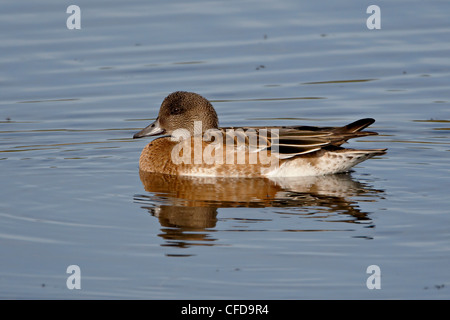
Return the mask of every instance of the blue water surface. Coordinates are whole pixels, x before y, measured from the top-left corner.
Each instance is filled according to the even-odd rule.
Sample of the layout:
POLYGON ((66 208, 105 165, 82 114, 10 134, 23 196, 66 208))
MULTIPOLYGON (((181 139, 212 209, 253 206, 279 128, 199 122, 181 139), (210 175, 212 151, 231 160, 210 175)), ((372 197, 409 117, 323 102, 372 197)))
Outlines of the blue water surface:
POLYGON ((450 299, 450 163, 449 158, 450 144, 450 46, 449 1, 379 1, 381 29, 367 29, 368 4, 353 0, 301 2, 293 0, 225 1, 54 1, 23 2, 3 0, 0 23, 0 298, 8 299, 450 299), (388 148, 388 153, 357 165, 351 173, 327 177, 275 181, 231 179, 189 179, 139 175, 138 161, 141 150, 151 139, 132 140, 132 135, 155 119, 164 96, 176 90, 196 91, 212 101, 223 126, 256 125, 303 125, 340 126, 367 116, 378 120, 371 128, 381 135, 352 140, 348 146, 359 148, 388 148), (81 9, 81 29, 67 29, 67 6, 74 4, 81 9), (68 289, 68 266, 79 265, 81 289, 68 289), (377 265, 382 277, 374 280, 367 267, 377 265), (370 283, 380 285, 370 290, 370 283))

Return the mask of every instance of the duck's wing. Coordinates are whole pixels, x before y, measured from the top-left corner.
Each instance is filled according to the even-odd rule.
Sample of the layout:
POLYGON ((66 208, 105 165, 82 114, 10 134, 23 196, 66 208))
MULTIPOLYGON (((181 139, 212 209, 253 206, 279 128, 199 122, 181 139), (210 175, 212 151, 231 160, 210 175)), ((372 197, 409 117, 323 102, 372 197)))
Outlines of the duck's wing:
POLYGON ((268 139, 270 143, 270 148, 271 152, 277 154, 282 159, 289 158, 317 151, 331 144, 332 138, 332 133, 324 130, 322 131, 310 130, 313 128, 300 127, 302 128, 294 127, 283 127, 278 129, 270 130, 271 133, 268 139))
POLYGON ((365 131, 361 131, 376 121, 370 118, 365 118, 354 122, 342 127, 324 127, 302 126, 262 127, 245 127, 239 128, 229 127, 220 129, 226 134, 226 143, 234 143, 238 148, 243 146, 248 147, 250 151, 258 151, 266 149, 271 150, 272 153, 277 154, 279 158, 284 159, 306 154, 314 152, 324 148, 329 148, 338 147, 348 140, 353 138, 378 134, 375 132, 365 131))

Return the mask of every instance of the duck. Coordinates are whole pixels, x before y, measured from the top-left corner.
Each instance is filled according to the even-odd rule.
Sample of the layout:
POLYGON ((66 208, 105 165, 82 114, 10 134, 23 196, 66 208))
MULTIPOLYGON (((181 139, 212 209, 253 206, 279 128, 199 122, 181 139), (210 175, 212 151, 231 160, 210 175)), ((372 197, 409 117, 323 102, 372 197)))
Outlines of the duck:
POLYGON ((142 172, 184 176, 219 177, 270 178, 317 176, 347 172, 356 165, 372 157, 384 155, 387 149, 353 149, 341 147, 347 140, 377 134, 377 132, 363 130, 375 122, 374 118, 363 118, 341 127, 297 126, 274 126, 220 127, 217 113, 209 100, 197 93, 184 91, 177 91, 168 95, 162 102, 156 120, 145 128, 133 135, 133 139, 158 136, 144 147, 139 158, 139 170, 142 172))

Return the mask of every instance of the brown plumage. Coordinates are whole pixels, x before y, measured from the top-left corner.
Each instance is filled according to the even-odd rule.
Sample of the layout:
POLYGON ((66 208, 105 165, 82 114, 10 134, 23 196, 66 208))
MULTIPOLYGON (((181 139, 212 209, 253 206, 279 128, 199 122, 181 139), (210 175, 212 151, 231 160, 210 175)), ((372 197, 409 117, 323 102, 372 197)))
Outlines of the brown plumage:
MULTIPOLYGON (((287 126, 269 127, 225 127, 219 128, 217 115, 211 103, 206 99, 195 93, 178 91, 171 94, 164 99, 157 118, 155 122, 134 135, 134 138, 138 138, 163 134, 177 138, 176 141, 168 137, 155 140, 144 149, 140 159, 140 169, 149 172, 157 172, 181 175, 248 176, 279 176, 316 175, 334 173, 346 171, 356 164, 374 156, 384 154, 387 149, 352 150, 340 146, 349 139, 377 134, 376 132, 361 131, 376 121, 370 118, 361 119, 342 127, 287 126), (216 143, 218 152, 224 157, 231 152, 236 154, 240 151, 245 150, 245 161, 250 160, 252 153, 264 152, 272 159, 277 159, 277 168, 261 163, 261 161, 240 163, 196 163, 192 162, 178 164, 174 163, 171 153, 174 147, 182 140, 185 146, 194 146, 194 136, 201 137, 201 149, 203 153, 211 144, 216 143), (226 149, 226 145, 233 145, 233 150, 226 149)), ((188 159, 194 159, 193 153, 188 159)))

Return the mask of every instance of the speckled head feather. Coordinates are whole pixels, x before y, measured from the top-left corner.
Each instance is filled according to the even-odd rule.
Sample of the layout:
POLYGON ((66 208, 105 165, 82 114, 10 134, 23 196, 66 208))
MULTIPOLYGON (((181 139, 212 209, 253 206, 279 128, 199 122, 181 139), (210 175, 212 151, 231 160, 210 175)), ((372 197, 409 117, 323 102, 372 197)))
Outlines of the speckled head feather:
POLYGON ((167 96, 162 103, 161 106, 158 117, 160 127, 165 129, 165 132, 170 135, 174 130, 181 129, 187 129, 193 137, 194 133, 194 121, 201 121, 202 125, 202 131, 204 132, 209 129, 217 129, 219 124, 217 114, 212 105, 209 101, 200 95, 192 92, 177 91, 167 96))

